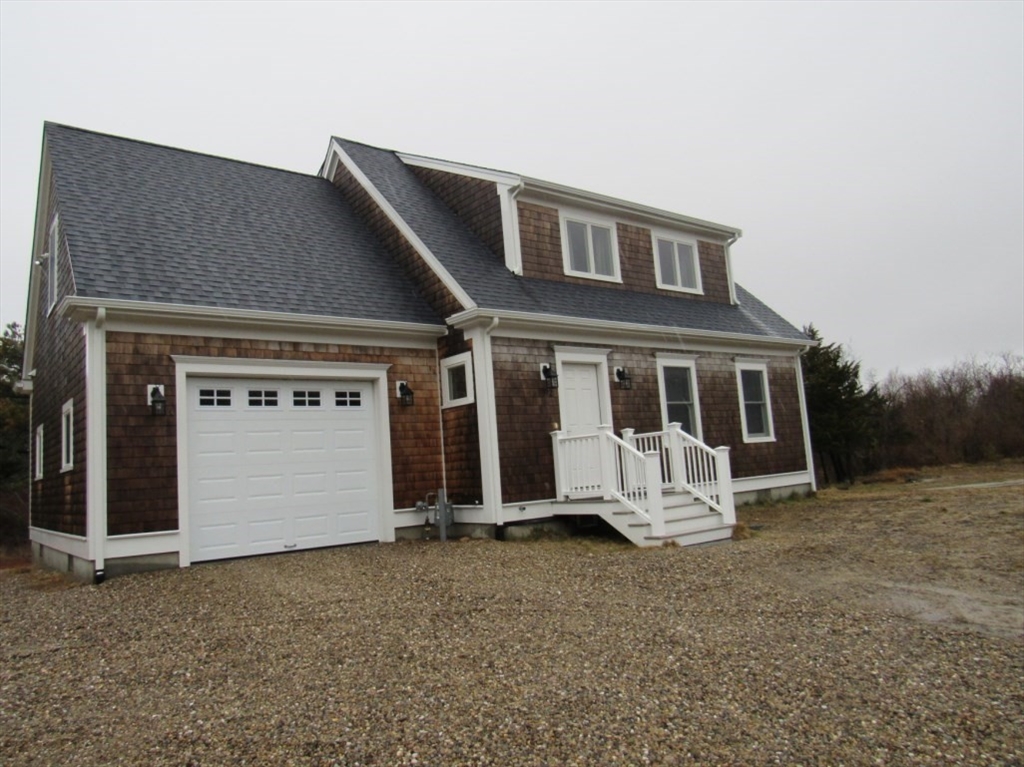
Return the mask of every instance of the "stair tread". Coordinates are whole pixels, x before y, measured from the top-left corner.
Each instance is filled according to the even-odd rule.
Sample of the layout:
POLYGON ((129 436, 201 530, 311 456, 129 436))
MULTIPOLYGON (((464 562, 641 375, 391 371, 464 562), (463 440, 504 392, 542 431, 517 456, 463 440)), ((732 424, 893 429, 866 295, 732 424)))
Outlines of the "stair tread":
POLYGON ((722 524, 700 530, 676 534, 668 534, 660 536, 644 536, 644 540, 670 540, 691 537, 711 532, 731 530, 734 525, 722 524))

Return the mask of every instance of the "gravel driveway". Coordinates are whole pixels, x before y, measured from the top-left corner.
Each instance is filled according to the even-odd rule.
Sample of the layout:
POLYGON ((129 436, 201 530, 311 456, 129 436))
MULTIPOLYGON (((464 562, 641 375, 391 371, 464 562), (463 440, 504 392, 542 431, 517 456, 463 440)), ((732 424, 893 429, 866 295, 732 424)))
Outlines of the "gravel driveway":
POLYGON ((0 574, 0 763, 7 765, 247 765, 976 764, 1024 764, 1024 645, 1020 637, 921 622, 875 601, 815 586, 841 554, 815 552, 813 527, 788 531, 785 515, 830 515, 826 530, 856 529, 854 511, 846 518, 821 499, 743 513, 765 527, 750 539, 708 548, 643 550, 596 539, 510 543, 487 541, 370 545, 237 561, 113 579, 99 586, 75 586, 38 571, 0 574))

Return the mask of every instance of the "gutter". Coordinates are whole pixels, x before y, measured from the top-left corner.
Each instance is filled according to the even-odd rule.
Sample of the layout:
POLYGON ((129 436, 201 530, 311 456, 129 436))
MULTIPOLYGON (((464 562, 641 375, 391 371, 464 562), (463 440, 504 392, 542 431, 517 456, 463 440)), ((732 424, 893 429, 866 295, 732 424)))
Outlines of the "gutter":
POLYGON ((588 331, 602 333, 605 339, 609 333, 649 335, 662 339, 668 334, 675 334, 693 338, 807 348, 809 340, 750 334, 734 333, 632 323, 625 323, 603 320, 500 310, 487 310, 478 308, 457 313, 448 318, 448 323, 459 330, 477 321, 499 318, 509 325, 540 329, 555 328, 562 330, 588 331))
POLYGON ((440 338, 448 332, 445 325, 309 315, 264 311, 115 299, 102 299, 68 296, 58 305, 58 312, 63 316, 82 322, 96 318, 98 310, 105 309, 105 320, 122 319, 139 319, 195 322, 200 321, 251 328, 255 325, 271 326, 280 329, 332 331, 337 332, 376 332, 386 335, 420 336, 426 338, 440 338))

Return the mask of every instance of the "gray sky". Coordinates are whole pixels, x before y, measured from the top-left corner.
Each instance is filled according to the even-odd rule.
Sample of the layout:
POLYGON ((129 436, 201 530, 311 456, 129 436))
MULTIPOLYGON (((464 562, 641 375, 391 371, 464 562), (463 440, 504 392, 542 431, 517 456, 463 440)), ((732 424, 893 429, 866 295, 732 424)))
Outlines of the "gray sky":
POLYGON ((43 120, 305 172, 317 172, 332 134, 405 151, 508 170, 739 227, 745 235, 732 249, 736 279, 797 326, 811 322, 861 360, 866 374, 940 366, 971 356, 1024 350, 1024 3, 474 3, 278 4, 1 2, 0 10, 0 322, 23 322, 43 120))

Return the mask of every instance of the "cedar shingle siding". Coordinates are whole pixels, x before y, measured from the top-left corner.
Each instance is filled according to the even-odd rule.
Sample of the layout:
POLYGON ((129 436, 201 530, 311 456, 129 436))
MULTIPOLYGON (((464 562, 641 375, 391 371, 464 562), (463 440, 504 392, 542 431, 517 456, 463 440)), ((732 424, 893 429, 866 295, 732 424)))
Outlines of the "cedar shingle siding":
POLYGON ((435 351, 428 350, 358 347, 330 344, 114 332, 107 333, 108 401, 108 516, 111 535, 177 529, 177 473, 175 425, 175 370, 171 355, 323 362, 355 362, 392 365, 388 372, 394 493, 396 508, 411 507, 427 493, 442 486, 438 377, 435 351), (165 382, 168 411, 166 418, 151 418, 144 399, 145 383, 165 382), (414 408, 399 407, 393 394, 397 380, 406 380, 417 395, 414 408))
POLYGON ((558 209, 520 201, 518 206, 523 270, 523 276, 591 286, 598 284, 603 288, 623 290, 650 294, 673 295, 682 300, 693 300, 729 303, 730 298, 724 245, 705 240, 698 240, 698 245, 703 295, 689 294, 685 296, 657 288, 651 229, 639 226, 618 222, 616 228, 622 283, 600 282, 565 274, 558 209))
POLYGON ((501 207, 495 183, 446 172, 409 165, 411 171, 449 206, 476 235, 498 256, 505 258, 501 207))
MULTIPOLYGON (((36 319, 35 380, 32 401, 32 460, 34 465, 36 426, 44 426, 44 465, 43 480, 32 480, 31 507, 31 525, 45 529, 80 536, 86 533, 85 484, 87 415, 85 397, 85 342, 82 327, 76 322, 58 317, 55 311, 48 316, 47 297, 49 293, 48 269, 46 264, 39 267, 40 292, 36 319), (73 469, 61 472, 62 407, 72 397, 74 401, 73 469)), ((59 219, 59 249, 49 257, 57 259, 57 305, 64 296, 75 293, 63 219, 59 219)), ((56 194, 51 184, 45 233, 47 237, 53 211, 57 209, 56 194)))

